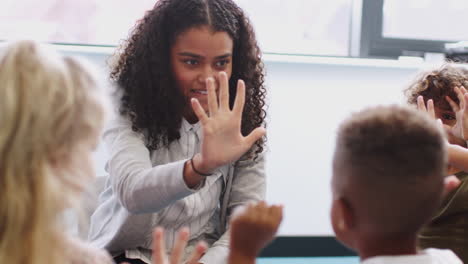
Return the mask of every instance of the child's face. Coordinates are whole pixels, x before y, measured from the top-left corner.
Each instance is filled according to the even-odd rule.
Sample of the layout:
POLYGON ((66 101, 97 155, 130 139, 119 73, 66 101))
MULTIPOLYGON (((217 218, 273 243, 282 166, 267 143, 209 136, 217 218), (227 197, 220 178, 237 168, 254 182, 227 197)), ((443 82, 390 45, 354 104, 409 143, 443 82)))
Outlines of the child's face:
POLYGON ((441 119, 442 123, 451 127, 452 127, 455 125, 456 121, 456 117, 454 112, 450 110, 445 110, 438 107, 435 107, 435 114, 437 119, 441 119))
MULTIPOLYGON (((210 77, 215 78, 217 87, 217 77, 219 72, 223 71, 227 73, 229 79, 232 72, 233 41, 226 32, 214 32, 207 26, 203 26, 190 29, 180 34, 171 48, 170 57, 172 70, 177 87, 184 95, 188 104, 190 98, 197 98, 203 108, 207 111, 208 107, 206 85, 206 79, 210 77)), ((191 106, 188 115, 194 115, 191 106)))

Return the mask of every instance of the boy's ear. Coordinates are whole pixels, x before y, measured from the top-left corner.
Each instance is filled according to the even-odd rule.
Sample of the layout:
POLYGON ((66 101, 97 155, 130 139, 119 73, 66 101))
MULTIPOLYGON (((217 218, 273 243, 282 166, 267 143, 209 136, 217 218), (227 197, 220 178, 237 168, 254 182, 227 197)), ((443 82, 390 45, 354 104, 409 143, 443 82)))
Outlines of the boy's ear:
POLYGON ((461 182, 456 176, 452 175, 448 176, 447 175, 444 179, 444 184, 443 197, 444 197, 449 193, 458 188, 461 183, 461 182))
POLYGON ((339 240, 348 247, 353 248, 353 244, 352 242, 353 238, 352 235, 354 230, 355 224, 354 214, 351 207, 348 204, 343 198, 338 198, 333 200, 331 210, 331 221, 333 229, 338 240, 339 240))

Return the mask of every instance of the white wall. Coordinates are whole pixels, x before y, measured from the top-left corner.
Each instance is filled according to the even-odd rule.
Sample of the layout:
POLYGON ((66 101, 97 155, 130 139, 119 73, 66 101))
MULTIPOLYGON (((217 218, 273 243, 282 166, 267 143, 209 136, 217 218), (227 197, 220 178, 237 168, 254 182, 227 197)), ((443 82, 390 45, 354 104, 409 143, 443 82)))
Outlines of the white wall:
MULTIPOLYGON (((270 103, 269 108, 268 141, 269 149, 267 164, 267 200, 285 205, 285 218, 280 230, 280 235, 332 235, 328 212, 331 199, 329 183, 331 176, 331 161, 334 145, 335 131, 339 123, 351 112, 369 105, 393 103, 401 103, 403 99, 401 90, 422 64, 418 63, 405 63, 393 61, 323 58, 304 58, 273 56, 266 55, 265 60, 270 103)), ((104 166, 107 156, 104 146, 100 146, 95 157, 98 175, 105 175, 104 166)), ((107 55, 103 54, 86 53, 85 56, 104 67, 107 55)), ((66 53, 83 55, 83 53, 69 51, 66 53)))
POLYGON ((405 69, 382 67, 287 63, 273 62, 267 64, 269 89, 271 97, 269 113, 271 119, 268 131, 270 151, 268 156, 267 171, 268 182, 267 197, 269 201, 285 204, 285 218, 280 230, 281 235, 332 235, 332 230, 329 221, 329 208, 331 197, 329 182, 331 178, 331 161, 334 147, 335 131, 339 123, 351 112, 373 104, 399 103, 403 101, 402 88, 417 69, 405 69))

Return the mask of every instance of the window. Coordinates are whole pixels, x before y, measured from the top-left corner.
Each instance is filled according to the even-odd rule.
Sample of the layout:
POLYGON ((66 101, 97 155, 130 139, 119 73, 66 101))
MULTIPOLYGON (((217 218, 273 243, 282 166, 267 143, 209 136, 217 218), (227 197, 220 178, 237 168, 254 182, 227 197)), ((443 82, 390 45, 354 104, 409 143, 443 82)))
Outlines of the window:
POLYGON ((388 0, 384 1, 383 12, 383 26, 382 33, 385 38, 413 39, 426 40, 455 41, 459 41, 468 39, 468 33, 466 21, 466 14, 468 11, 468 1, 452 0, 447 0, 443 1, 437 0, 388 0))
POLYGON ((145 11, 152 8, 155 0, 140 0, 136 1, 124 0, 30 0, 3 0, 0 4, 0 39, 17 39, 32 38, 38 40, 56 43, 92 45, 117 45, 121 39, 125 39, 129 31, 138 19, 142 17, 145 11))
MULTIPOLYGON (((0 39, 32 38, 48 42, 59 43, 89 45, 117 45, 121 39, 125 39, 137 20, 143 16, 145 11, 153 7, 155 0, 41 0, 2 0, 0 7, 0 39)), ((336 0, 327 2, 320 0, 254 0, 235 0, 249 14, 257 33, 260 45, 265 52, 291 54, 313 54, 343 56, 347 56, 349 47, 349 34, 352 0, 336 0)))
MULTIPOLYGON (((331 1, 315 0, 235 0, 249 16, 254 26, 260 46, 264 53, 283 54, 397 58, 401 55, 420 55, 424 52, 443 52, 445 43, 468 40, 468 32, 464 23, 465 15, 468 11, 468 0, 335 0, 331 1)), ((31 38, 55 43, 114 46, 119 44, 122 39, 126 39, 130 31, 147 10, 151 9, 157 0, 33 0, 2 0, 0 4, 0 40, 23 38, 31 38)))
POLYGON ((336 0, 332 1, 314 0, 290 0, 286 1, 282 0, 237 0, 237 2, 245 11, 249 16, 254 26, 259 43, 263 51, 268 53, 291 54, 302 54, 348 56, 349 52, 350 29, 351 23, 352 0, 336 0))
POLYGON ((450 42, 454 42, 468 39, 468 31, 466 30, 465 15, 468 10, 468 2, 463 0, 449 0, 445 1, 435 0, 363 0, 362 22, 360 52, 360 57, 397 57, 401 55, 423 55, 424 52, 443 52, 445 43, 450 42))

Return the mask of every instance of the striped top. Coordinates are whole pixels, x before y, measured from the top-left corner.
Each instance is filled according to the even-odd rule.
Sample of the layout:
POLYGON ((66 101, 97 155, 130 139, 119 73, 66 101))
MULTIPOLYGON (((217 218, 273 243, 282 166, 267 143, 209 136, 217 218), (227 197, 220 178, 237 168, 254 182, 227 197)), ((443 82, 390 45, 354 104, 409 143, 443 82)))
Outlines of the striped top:
POLYGON ((184 163, 199 151, 202 138, 202 130, 199 123, 192 125, 183 119, 180 131, 181 138, 172 142, 167 148, 161 148, 151 154, 145 146, 143 135, 132 131, 130 120, 120 117, 105 131, 104 140, 109 149, 110 158, 105 168, 109 174, 105 189, 99 199, 99 205, 91 219, 89 238, 94 245, 105 248, 114 255, 125 253, 128 258, 138 258, 150 264, 151 255, 152 229, 158 225, 166 229, 165 240, 168 254, 172 247, 178 229, 184 226, 190 227, 190 241, 185 253, 187 259, 198 240, 206 240, 212 246, 199 262, 206 263, 225 263, 228 252, 228 236, 220 233, 220 199, 229 176, 234 178, 229 208, 253 200, 260 200, 264 198, 265 189, 264 166, 263 158, 233 170, 240 176, 229 175, 231 164, 219 168, 213 175, 208 177, 195 189, 188 188, 183 179, 183 171, 184 163))

